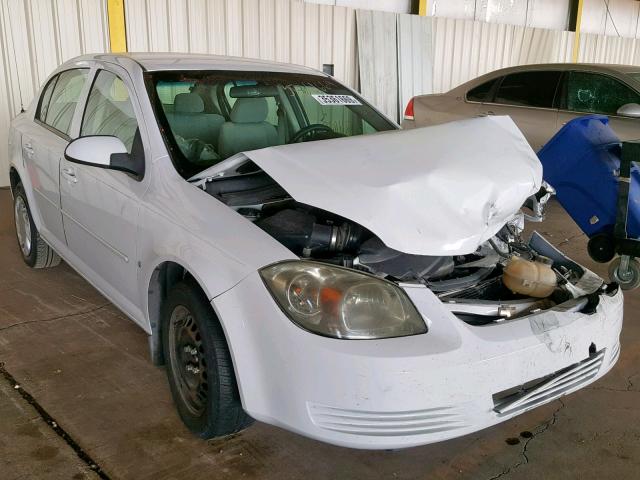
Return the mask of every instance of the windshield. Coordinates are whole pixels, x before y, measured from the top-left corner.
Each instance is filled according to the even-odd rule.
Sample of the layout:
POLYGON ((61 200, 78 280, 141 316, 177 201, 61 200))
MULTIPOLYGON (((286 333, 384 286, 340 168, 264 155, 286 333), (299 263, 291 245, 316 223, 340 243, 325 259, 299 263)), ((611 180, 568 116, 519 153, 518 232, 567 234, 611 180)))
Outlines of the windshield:
POLYGON ((635 81, 640 82, 640 72, 635 72, 627 74, 635 80, 635 81))
POLYGON ((362 99, 329 77, 317 75, 259 72, 156 72, 148 75, 148 84, 153 103, 175 166, 181 175, 187 178, 239 152, 292 143, 360 135, 398 128, 394 124, 376 111, 362 99))

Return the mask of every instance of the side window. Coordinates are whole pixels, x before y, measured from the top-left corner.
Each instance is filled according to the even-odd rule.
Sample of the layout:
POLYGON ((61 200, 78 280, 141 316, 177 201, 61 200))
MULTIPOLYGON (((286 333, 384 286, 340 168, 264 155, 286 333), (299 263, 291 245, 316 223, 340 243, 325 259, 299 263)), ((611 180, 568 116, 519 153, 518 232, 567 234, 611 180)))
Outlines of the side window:
POLYGON ((566 108, 571 111, 611 115, 615 115, 618 109, 622 106, 629 103, 640 103, 640 94, 613 78, 605 75, 586 72, 579 72, 573 71, 568 74, 566 84, 566 108))
POLYGON ((494 79, 484 83, 468 91, 466 97, 467 101, 477 102, 481 102, 489 101, 493 100, 486 97, 491 93, 493 87, 500 77, 498 79, 494 79))
POLYGON ((36 114, 36 119, 37 119, 44 123, 46 118, 50 100, 57 81, 59 76, 55 75, 49 82, 44 89, 39 101, 38 110, 36 114))
POLYGON ((98 74, 91 89, 85 110, 81 130, 81 136, 98 135, 108 135, 118 137, 125 145, 129 153, 131 153, 138 126, 127 87, 120 78, 108 71, 101 70, 98 74))
POLYGON ((43 111, 43 104, 40 105, 39 119, 48 125, 62 133, 68 134, 72 119, 81 93, 87 77, 88 69, 74 69, 63 72, 59 74, 50 94, 48 94, 49 87, 52 83, 49 84, 43 95, 43 103, 46 99, 46 95, 49 95, 49 99, 43 111))
POLYGON ((494 102, 509 105, 549 108, 553 107, 554 99, 561 74, 562 73, 558 71, 524 72, 507 75, 503 80, 496 94, 494 102))

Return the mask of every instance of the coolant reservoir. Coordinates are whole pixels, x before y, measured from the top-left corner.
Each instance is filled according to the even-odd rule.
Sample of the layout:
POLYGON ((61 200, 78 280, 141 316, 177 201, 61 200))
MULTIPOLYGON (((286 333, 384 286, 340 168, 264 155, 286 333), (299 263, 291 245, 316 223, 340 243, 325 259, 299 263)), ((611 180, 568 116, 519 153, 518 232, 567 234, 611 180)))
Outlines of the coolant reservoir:
POLYGON ((538 261, 530 261, 516 257, 512 257, 509 261, 504 269, 503 276, 503 284, 510 290, 517 293, 538 298, 545 298, 552 294, 556 287, 557 283, 556 274, 549 265, 538 261))

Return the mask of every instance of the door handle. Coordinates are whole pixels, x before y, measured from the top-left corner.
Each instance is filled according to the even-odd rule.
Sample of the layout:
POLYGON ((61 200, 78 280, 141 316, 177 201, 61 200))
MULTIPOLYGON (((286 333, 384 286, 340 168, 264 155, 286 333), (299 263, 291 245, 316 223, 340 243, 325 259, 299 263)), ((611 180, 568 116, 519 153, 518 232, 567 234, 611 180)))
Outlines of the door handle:
POLYGON ((66 177, 69 182, 76 183, 78 182, 74 169, 69 167, 64 167, 66 168, 62 168, 62 174, 66 177))

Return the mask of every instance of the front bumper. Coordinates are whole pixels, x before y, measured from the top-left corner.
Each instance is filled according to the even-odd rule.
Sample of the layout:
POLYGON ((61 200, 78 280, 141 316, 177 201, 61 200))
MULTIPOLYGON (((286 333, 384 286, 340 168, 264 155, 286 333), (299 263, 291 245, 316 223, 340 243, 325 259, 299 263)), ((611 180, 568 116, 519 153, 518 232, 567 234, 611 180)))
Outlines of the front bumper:
POLYGON ((355 341, 325 338, 305 331, 294 325, 277 306, 256 273, 211 302, 223 323, 230 346, 244 408, 254 418, 325 442, 353 448, 392 449, 432 443, 464 435, 493 425, 590 384, 610 370, 618 358, 623 309, 622 292, 601 295, 594 313, 566 312, 559 308, 502 323, 479 327, 467 325, 449 312, 432 292, 421 286, 404 288, 429 325, 428 334, 392 339, 355 341))

